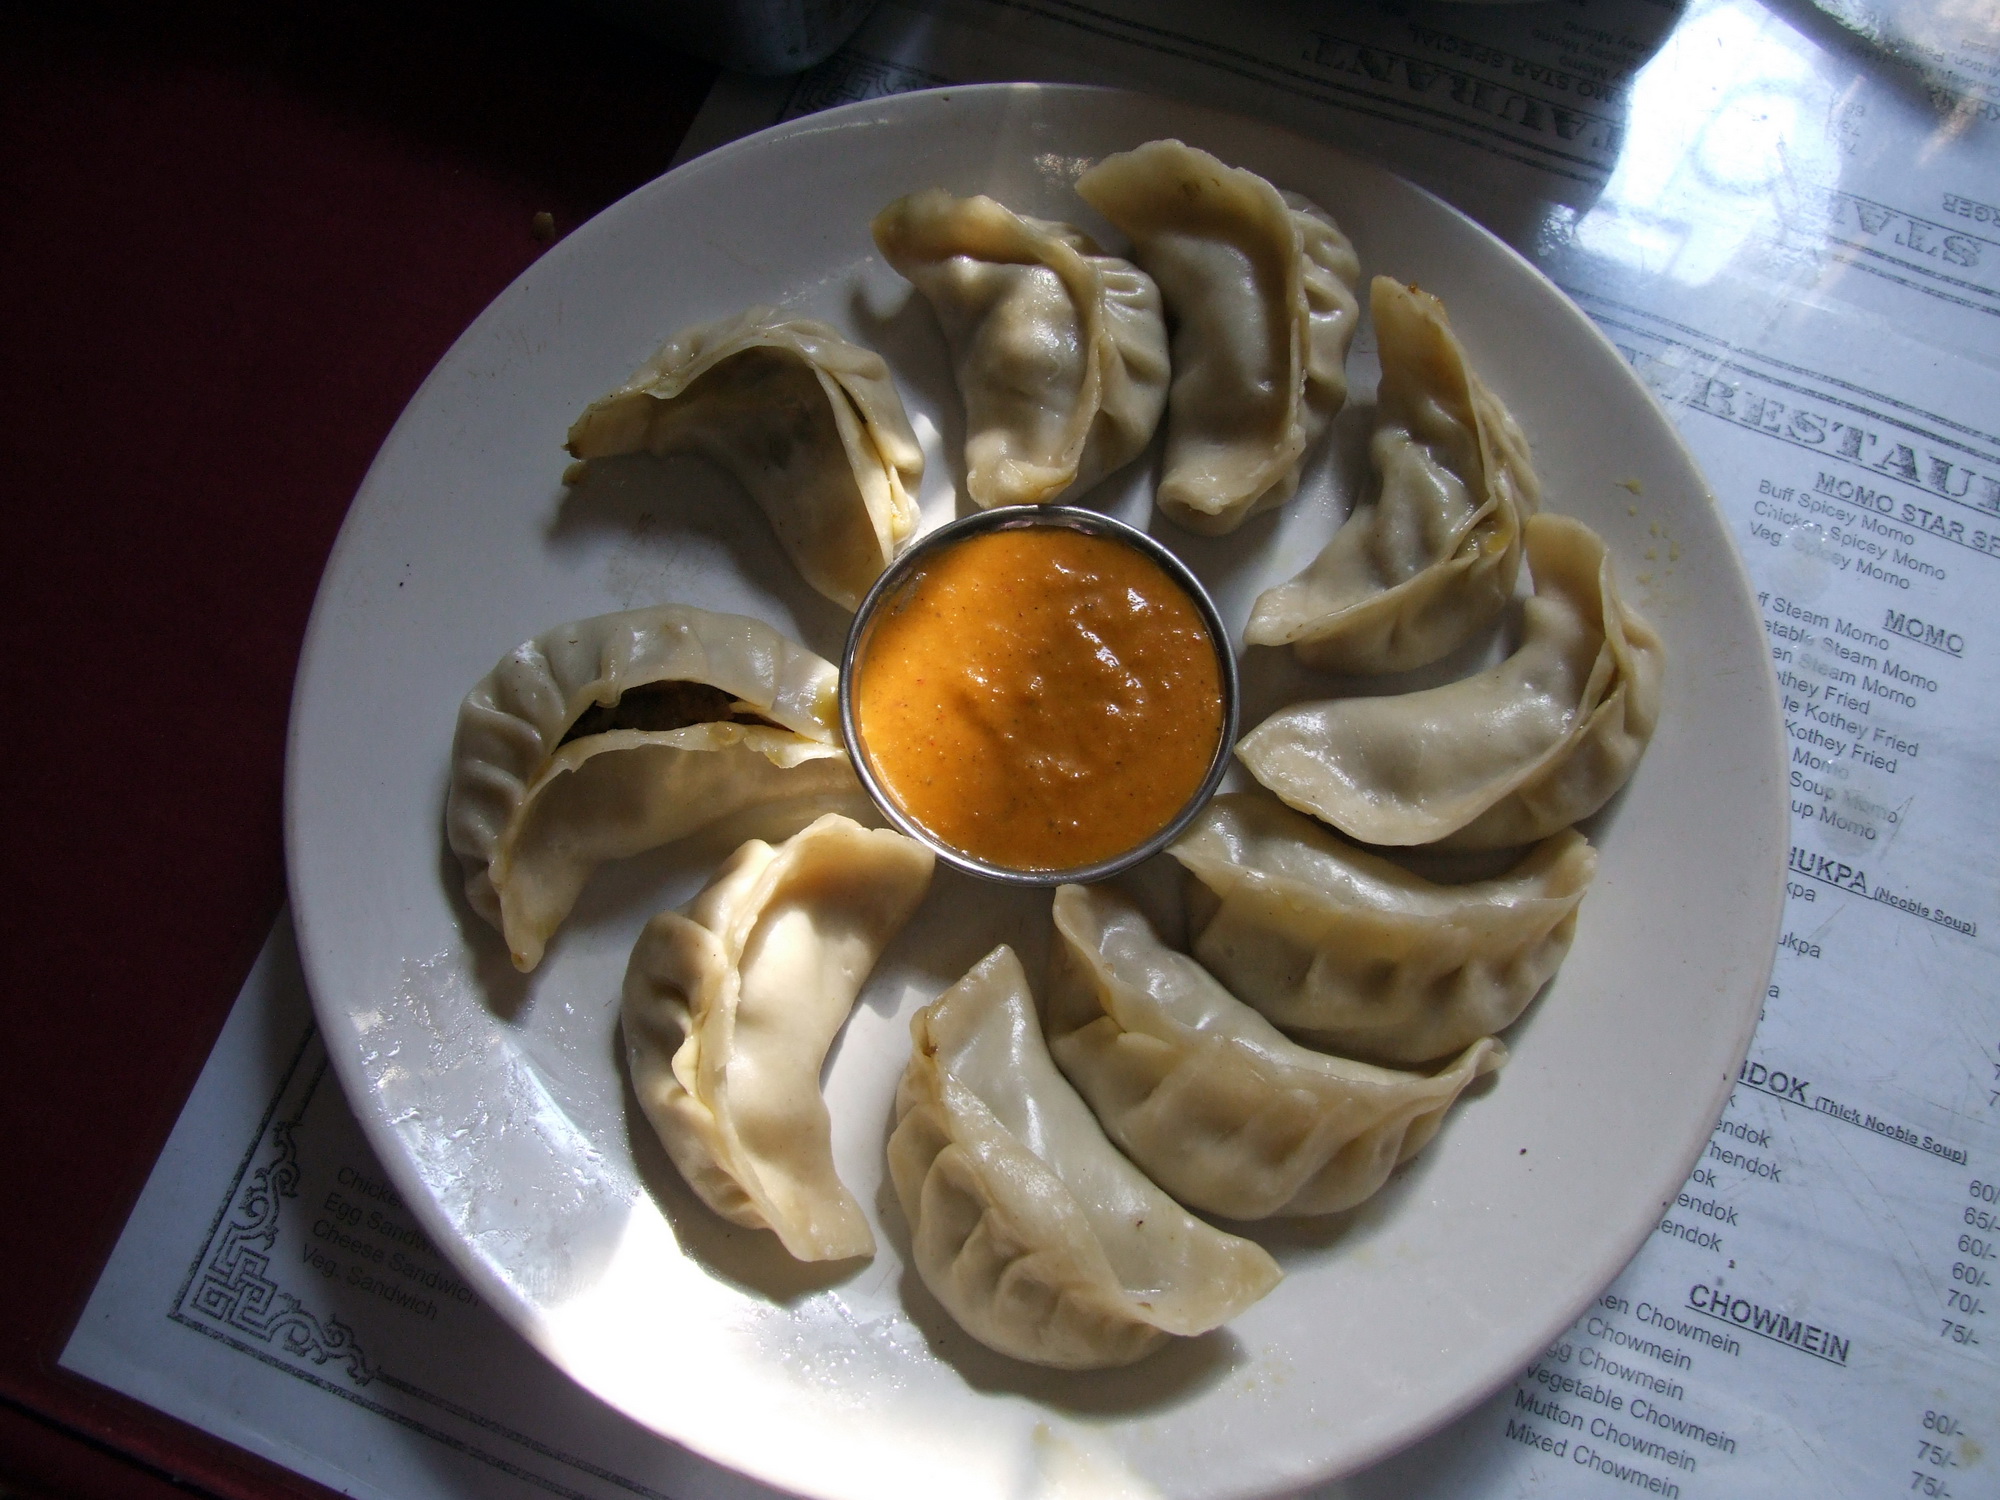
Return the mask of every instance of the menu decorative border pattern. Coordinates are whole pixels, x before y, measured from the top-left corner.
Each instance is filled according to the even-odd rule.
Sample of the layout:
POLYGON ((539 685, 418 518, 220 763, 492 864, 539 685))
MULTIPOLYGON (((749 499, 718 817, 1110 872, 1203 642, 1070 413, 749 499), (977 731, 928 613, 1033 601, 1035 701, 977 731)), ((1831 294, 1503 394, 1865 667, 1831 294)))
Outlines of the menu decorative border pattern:
POLYGON ((356 1385, 367 1385, 375 1376, 350 1327, 336 1317, 317 1318, 266 1274, 277 1231, 281 1198, 296 1197, 299 1172, 294 1137, 296 1118, 270 1126, 269 1136, 277 1155, 253 1174, 236 1205, 236 1212, 206 1259, 189 1305, 198 1313, 269 1343, 278 1338, 286 1352, 319 1365, 342 1361, 356 1385))
POLYGON ((568 1500, 597 1498, 362 1393, 365 1386, 411 1398, 510 1445, 646 1500, 673 1500, 663 1492, 540 1441, 389 1372, 370 1361, 347 1323, 335 1316, 314 1314, 269 1276, 283 1200, 297 1197, 300 1175, 297 1134, 329 1066, 315 1025, 307 1024, 167 1314, 168 1319, 533 1487, 568 1500), (340 1366, 345 1379, 330 1379, 314 1371, 328 1365, 340 1366))

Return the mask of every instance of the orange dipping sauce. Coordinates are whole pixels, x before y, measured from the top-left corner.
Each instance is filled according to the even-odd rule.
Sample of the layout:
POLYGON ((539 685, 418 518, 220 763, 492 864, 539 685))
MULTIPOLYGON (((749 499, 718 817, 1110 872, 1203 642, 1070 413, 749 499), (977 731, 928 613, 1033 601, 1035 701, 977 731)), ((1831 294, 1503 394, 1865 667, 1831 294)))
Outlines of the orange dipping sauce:
POLYGON ((1151 559, 1118 541, 1056 525, 979 533, 945 548, 883 605, 856 671, 853 701, 857 728, 875 775, 906 814, 944 843, 986 863, 1026 871, 1062 870, 1098 863, 1136 848, 1172 821, 1204 783, 1217 752, 1225 719, 1216 644, 1195 601, 1151 559))

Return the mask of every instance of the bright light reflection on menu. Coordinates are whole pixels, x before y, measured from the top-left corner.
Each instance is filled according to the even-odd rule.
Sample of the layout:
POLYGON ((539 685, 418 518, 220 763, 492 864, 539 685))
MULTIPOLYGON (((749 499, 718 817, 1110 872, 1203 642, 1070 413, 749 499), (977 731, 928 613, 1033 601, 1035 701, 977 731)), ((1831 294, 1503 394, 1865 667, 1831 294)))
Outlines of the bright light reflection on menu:
POLYGON ((1719 276, 1752 241, 1779 233, 1785 205, 1822 194, 1839 180, 1839 161, 1819 125, 1838 101, 1834 85, 1812 66, 1789 25, 1748 0, 1695 5, 1661 49, 1633 78, 1624 148, 1598 202, 1582 215, 1573 232, 1578 248, 1633 269, 1699 287, 1719 276))

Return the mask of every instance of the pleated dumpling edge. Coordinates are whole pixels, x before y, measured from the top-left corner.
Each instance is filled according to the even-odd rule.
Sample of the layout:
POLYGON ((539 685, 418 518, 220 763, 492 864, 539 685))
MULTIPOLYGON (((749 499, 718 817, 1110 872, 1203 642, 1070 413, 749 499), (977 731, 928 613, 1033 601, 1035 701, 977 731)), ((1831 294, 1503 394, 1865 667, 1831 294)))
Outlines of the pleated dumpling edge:
POLYGON ((1068 224, 1021 216, 985 195, 961 198, 935 188, 900 198, 879 213, 870 226, 879 251, 930 303, 947 340, 966 417, 965 462, 967 491, 980 507, 1050 502, 1084 491, 1137 456, 1151 438, 1165 405, 1169 372, 1167 338, 1158 289, 1150 277, 1123 259, 1103 254, 1089 238, 1068 224))
POLYGON ((515 648, 473 687, 461 704, 455 728, 445 820, 448 843, 461 863, 469 904, 503 934, 517 969, 532 970, 598 864, 664 845, 745 808, 784 799, 862 795, 839 734, 836 667, 757 619, 671 603, 578 620, 549 630, 515 648))
POLYGON ((1393 1169, 1427 1145, 1464 1089, 1507 1061, 1506 1046, 1489 1036, 1476 1037, 1444 1067, 1428 1074, 1392 1069, 1312 1050, 1289 1040, 1191 958, 1165 946, 1137 907, 1107 886, 1058 888, 1053 905, 1058 943, 1051 976, 1048 1017, 1051 1051, 1116 1143, 1148 1174, 1188 1206, 1236 1219, 1325 1214, 1352 1208, 1380 1189, 1393 1169))
POLYGON ((914 1265, 923 1283, 964 1330, 991 1349, 1033 1363, 1078 1370, 1129 1364, 1158 1348, 1171 1335, 1194 1336, 1215 1328, 1260 1299, 1282 1278, 1280 1268, 1262 1248, 1194 1218, 1120 1154, 1050 1058, 1025 972, 1011 948, 1001 945, 912 1020, 913 1054, 899 1086, 889 1160, 895 1191, 910 1225, 914 1265))
POLYGON ((659 913, 644 928, 625 972, 621 1020, 634 1093, 667 1152, 698 1197, 731 1222, 773 1231, 792 1255, 808 1262, 872 1255, 875 1240, 864 1213, 834 1168, 829 1113, 818 1086, 825 1057, 883 951, 924 898, 935 865, 931 851, 902 835, 829 814, 779 846, 748 840, 684 910, 659 913))
POLYGON ((1250 515, 1282 504, 1295 493, 1306 457, 1347 398, 1346 355, 1359 321, 1358 264, 1350 241, 1323 209, 1296 193, 1284 193, 1256 174, 1169 138, 1108 157, 1078 178, 1077 192, 1132 241, 1132 259, 1160 285, 1171 329, 1172 378, 1168 398, 1165 467, 1156 497, 1162 511, 1184 528, 1209 536, 1231 532, 1250 515))
POLYGON ((846 340, 830 325, 759 305, 730 318, 681 331, 619 388, 591 404, 570 427, 566 447, 582 461, 642 452, 699 454, 727 470, 763 510, 782 546, 811 587, 851 611, 916 530, 924 458, 889 370, 881 355, 846 340))
POLYGON ((1525 437, 1504 406, 1473 370, 1438 298, 1380 275, 1371 284, 1371 304, 1382 373, 1369 452, 1377 484, 1303 573, 1258 595, 1244 637, 1248 644, 1292 647, 1301 662, 1316 669, 1356 674, 1406 671, 1439 659, 1497 618, 1513 597, 1522 551, 1524 522, 1539 509, 1540 491, 1525 437))
POLYGON ((1435 688, 1408 693, 1304 702, 1276 711, 1241 741, 1236 753, 1254 778, 1285 801, 1365 843, 1394 847, 1436 843, 1467 849, 1503 848, 1537 841, 1599 810, 1627 781, 1644 753, 1660 713, 1665 660, 1661 637, 1620 595, 1609 550, 1597 532, 1571 517, 1542 513, 1526 522, 1526 544, 1536 594, 1525 603, 1522 643, 1507 659, 1481 673, 1435 688))

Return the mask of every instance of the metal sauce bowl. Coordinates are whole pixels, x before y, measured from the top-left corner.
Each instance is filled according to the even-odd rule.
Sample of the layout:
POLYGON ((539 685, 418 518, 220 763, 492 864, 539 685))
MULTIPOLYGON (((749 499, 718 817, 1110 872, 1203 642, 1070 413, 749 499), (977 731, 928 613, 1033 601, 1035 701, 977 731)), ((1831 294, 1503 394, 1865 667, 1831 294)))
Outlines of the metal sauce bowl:
POLYGON ((994 881, 1027 886, 1087 883, 1108 878, 1149 858, 1170 844, 1213 796, 1226 771, 1238 732, 1240 707, 1238 677, 1228 635, 1211 597, 1195 575, 1166 547, 1140 530, 1096 512, 1057 504, 1000 507, 953 521, 919 540, 881 575, 857 609, 843 652, 839 683, 839 703, 843 733, 857 774, 873 801, 898 829, 932 849, 939 859, 962 871, 994 881), (875 623, 888 603, 941 551, 968 538, 990 532, 1038 527, 1063 528, 1118 541, 1153 561, 1196 604, 1215 650, 1222 700, 1222 725, 1214 756, 1201 784, 1174 818, 1142 843, 1112 858, 1060 870, 1029 870, 993 864, 946 843, 904 811, 878 777, 856 720, 854 686, 865 659, 875 623))

